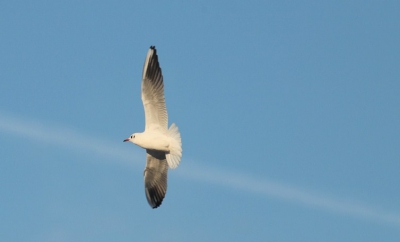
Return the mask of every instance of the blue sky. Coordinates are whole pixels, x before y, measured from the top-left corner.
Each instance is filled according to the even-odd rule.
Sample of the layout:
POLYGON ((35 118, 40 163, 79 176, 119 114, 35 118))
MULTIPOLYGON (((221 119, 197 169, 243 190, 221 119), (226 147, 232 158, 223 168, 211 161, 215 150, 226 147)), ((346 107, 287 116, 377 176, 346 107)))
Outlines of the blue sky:
POLYGON ((208 1, 196 2, 172 1, 168 3, 154 1, 4 1, 0 5, 0 143, 1 151, 0 174, 0 236, 3 241, 314 241, 398 241, 400 237, 400 67, 400 3, 396 1, 208 1), (144 114, 140 96, 142 66, 150 44, 157 47, 165 83, 165 93, 170 123, 175 122, 182 132, 183 158, 180 167, 170 171, 167 195, 161 207, 155 210, 149 207, 144 194, 143 175, 146 151, 121 141, 131 134, 144 130, 144 114))

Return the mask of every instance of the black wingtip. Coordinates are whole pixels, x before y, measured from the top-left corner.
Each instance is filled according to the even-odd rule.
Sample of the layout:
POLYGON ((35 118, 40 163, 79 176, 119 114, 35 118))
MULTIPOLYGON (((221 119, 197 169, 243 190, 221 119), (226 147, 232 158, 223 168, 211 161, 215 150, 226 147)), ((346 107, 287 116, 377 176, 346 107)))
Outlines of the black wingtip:
POLYGON ((150 206, 153 208, 151 209, 156 209, 161 206, 161 203, 158 204, 154 206, 150 206))
POLYGON ((150 46, 150 50, 151 49, 155 50, 155 46, 150 46))

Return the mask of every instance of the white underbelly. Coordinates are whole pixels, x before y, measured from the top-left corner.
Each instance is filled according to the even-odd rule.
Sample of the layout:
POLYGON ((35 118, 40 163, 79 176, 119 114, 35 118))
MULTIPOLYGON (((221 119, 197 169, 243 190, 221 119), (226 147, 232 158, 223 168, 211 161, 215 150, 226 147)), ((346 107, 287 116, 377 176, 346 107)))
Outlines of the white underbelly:
POLYGON ((145 133, 142 145, 141 144, 142 148, 156 150, 162 151, 169 152, 169 144, 170 144, 169 140, 170 138, 164 134, 158 133, 145 133))

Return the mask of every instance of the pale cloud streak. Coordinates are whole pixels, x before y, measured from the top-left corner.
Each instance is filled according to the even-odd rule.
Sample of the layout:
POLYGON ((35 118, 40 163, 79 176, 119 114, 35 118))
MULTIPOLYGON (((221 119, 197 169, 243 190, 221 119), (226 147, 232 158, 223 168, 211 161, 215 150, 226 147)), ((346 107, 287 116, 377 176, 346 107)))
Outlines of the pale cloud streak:
MULTIPOLYGON (((361 219, 366 219, 370 221, 389 224, 400 227, 400 215, 362 204, 361 202, 351 202, 345 199, 332 197, 308 191, 303 188, 297 187, 263 179, 258 179, 248 175, 204 166, 191 161, 190 164, 174 171, 178 175, 185 179, 207 183, 229 188, 244 192, 262 196, 266 198, 278 199, 288 202, 299 204, 326 211, 339 213, 361 219)), ((99 156, 111 158, 116 163, 127 166, 134 166, 139 169, 143 169, 144 165, 144 156, 138 154, 133 149, 123 148, 122 144, 117 146, 116 144, 110 142, 84 135, 76 131, 56 126, 46 125, 40 122, 29 122, 24 120, 0 113, 0 132, 7 133, 12 136, 18 136, 67 148, 91 153, 99 156)))
MULTIPOLYGON (((143 166, 142 159, 140 159, 139 155, 131 150, 122 148, 123 146, 100 139, 84 135, 72 129, 33 121, 27 121, 4 114, 0 112, 0 132, 11 134, 9 135, 19 136, 24 139, 28 138, 33 140, 51 144, 70 149, 78 150, 92 153, 96 155, 110 157, 117 163, 121 163, 125 165, 138 165, 143 166)), ((122 138, 120 141, 122 145, 122 138)))

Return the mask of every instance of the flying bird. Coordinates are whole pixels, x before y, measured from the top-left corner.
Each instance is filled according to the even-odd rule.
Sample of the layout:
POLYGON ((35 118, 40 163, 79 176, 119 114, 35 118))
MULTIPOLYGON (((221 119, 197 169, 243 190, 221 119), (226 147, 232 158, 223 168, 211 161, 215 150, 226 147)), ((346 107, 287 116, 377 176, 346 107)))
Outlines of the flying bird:
POLYGON ((164 87, 162 71, 159 64, 157 53, 155 46, 151 46, 148 52, 144 63, 141 88, 141 96, 145 113, 145 130, 141 133, 134 133, 128 138, 123 141, 125 142, 129 141, 145 149, 146 149, 146 166, 144 172, 144 176, 145 192, 148 203, 152 208, 156 208, 160 206, 166 194, 167 186, 167 179, 168 167, 174 169, 179 165, 182 155, 182 145, 180 133, 178 127, 173 123, 168 130, 168 117, 164 94, 164 87))

